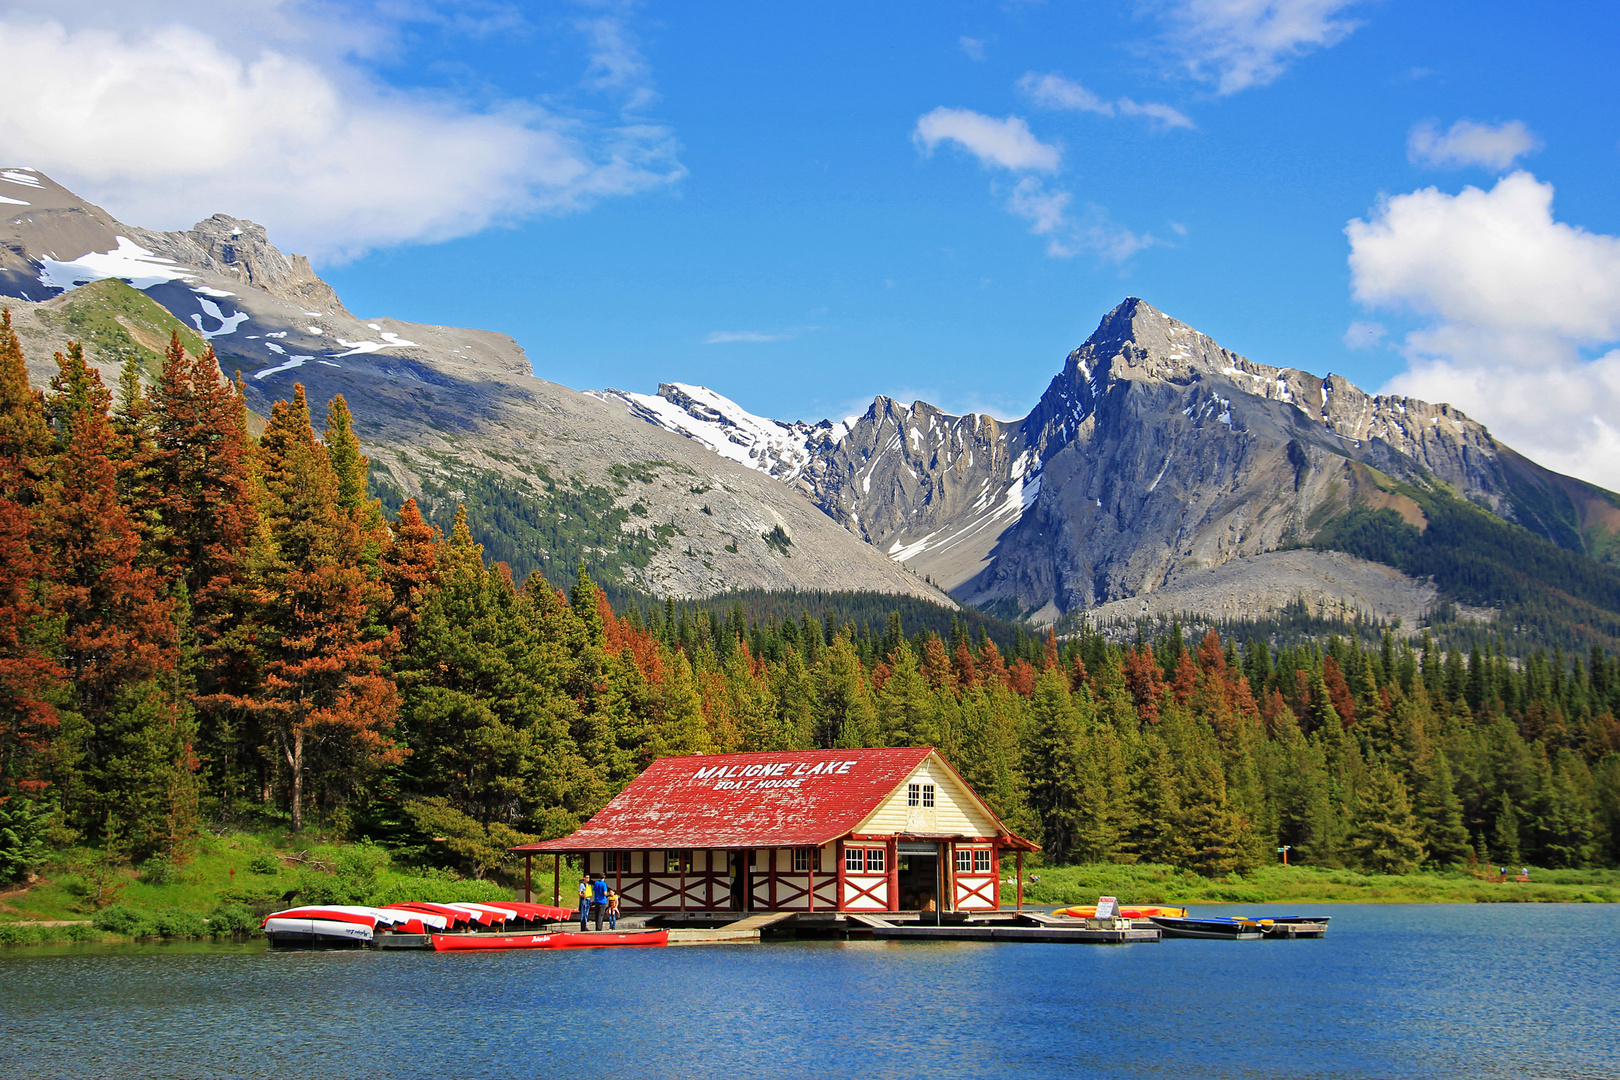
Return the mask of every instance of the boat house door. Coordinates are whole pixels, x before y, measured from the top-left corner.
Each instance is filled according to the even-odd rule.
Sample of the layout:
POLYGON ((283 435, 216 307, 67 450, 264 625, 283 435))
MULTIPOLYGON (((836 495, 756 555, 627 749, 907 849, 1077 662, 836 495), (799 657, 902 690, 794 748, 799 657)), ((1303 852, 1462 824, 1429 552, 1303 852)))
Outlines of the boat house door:
POLYGON ((938 909, 940 898, 940 846, 933 842, 899 841, 897 845, 899 910, 914 911, 932 911, 938 909))
POLYGON ((746 851, 734 851, 730 853, 731 890, 731 909, 735 911, 747 911, 751 909, 751 896, 750 896, 752 852, 746 851))

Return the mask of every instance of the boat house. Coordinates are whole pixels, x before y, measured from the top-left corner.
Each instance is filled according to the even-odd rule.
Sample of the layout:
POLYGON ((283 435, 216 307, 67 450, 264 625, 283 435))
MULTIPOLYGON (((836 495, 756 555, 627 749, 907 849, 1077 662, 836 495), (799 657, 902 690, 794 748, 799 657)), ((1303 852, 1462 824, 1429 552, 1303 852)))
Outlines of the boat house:
POLYGON ((561 855, 580 856, 587 872, 603 875, 619 893, 624 911, 642 913, 745 911, 826 912, 982 911, 999 910, 1003 860, 1010 852, 1016 859, 1021 898, 1023 853, 1039 847, 1011 832, 939 754, 929 747, 748 753, 660 758, 572 835, 510 849, 526 858, 526 895, 532 892, 533 856, 553 855, 553 892, 559 891, 561 855))

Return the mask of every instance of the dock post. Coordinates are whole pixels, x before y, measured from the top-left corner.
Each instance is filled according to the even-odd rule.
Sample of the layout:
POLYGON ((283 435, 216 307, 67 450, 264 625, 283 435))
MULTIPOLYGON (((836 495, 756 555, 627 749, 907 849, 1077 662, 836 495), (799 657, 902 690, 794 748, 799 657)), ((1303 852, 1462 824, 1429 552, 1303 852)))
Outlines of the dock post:
POLYGON ((525 903, 532 902, 532 854, 525 854, 525 886, 524 897, 525 903))
POLYGON ((1023 891, 1024 887, 1023 872, 1023 851, 1019 850, 1016 861, 1017 865, 1016 874, 1017 878, 1016 893, 1016 910, 1021 911, 1023 903, 1023 891))
POLYGON ((554 872, 553 879, 554 891, 553 902, 554 906, 560 906, 561 889, 560 888, 560 853, 554 856, 554 872))

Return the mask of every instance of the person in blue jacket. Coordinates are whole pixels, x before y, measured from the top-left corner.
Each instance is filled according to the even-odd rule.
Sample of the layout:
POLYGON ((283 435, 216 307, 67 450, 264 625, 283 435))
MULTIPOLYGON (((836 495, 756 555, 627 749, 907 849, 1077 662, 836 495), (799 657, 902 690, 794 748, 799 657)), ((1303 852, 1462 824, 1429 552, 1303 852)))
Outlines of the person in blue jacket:
POLYGON ((594 916, 596 930, 601 932, 606 911, 608 898, 608 887, 602 875, 595 875, 592 885, 591 905, 594 916))

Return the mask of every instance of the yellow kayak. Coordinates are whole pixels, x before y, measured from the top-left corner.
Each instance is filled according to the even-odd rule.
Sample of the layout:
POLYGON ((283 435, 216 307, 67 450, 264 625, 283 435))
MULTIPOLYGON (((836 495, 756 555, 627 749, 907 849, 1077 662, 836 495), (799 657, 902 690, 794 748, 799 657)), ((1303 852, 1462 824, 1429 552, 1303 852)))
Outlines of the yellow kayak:
MULTIPOLYGON (((1186 909, 1181 907, 1161 906, 1121 906, 1116 910, 1119 917, 1133 919, 1144 919, 1156 916, 1165 917, 1186 917, 1186 909)), ((1057 910, 1055 914, 1079 918, 1096 918, 1096 905, 1070 907, 1057 910)))

